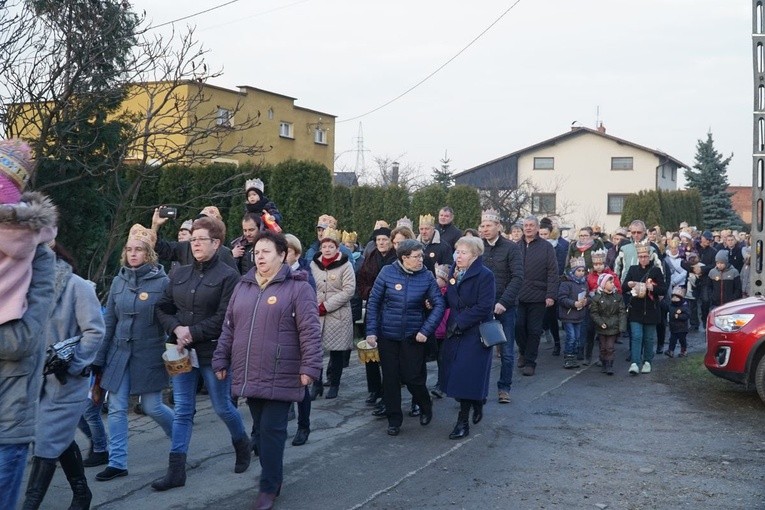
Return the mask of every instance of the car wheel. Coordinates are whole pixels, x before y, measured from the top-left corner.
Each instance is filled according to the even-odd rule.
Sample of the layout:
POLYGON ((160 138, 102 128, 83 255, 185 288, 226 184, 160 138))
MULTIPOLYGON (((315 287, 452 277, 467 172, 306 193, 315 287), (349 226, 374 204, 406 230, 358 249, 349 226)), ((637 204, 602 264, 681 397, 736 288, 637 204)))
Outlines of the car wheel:
POLYGON ((765 403, 765 355, 759 360, 755 374, 755 385, 759 396, 765 403))

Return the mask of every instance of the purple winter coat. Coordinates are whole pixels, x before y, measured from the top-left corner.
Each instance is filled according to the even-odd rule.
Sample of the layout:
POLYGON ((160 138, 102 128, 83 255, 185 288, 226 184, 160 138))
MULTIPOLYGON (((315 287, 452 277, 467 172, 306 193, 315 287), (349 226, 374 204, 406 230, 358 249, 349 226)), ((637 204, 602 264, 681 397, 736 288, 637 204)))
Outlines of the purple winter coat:
POLYGON ((228 370, 232 379, 232 394, 237 397, 247 397, 292 402, 301 401, 305 393, 299 375, 304 374, 316 379, 320 378, 322 363, 321 332, 315 291, 310 285, 304 271, 294 272, 284 263, 275 276, 264 289, 260 289, 253 269, 246 274, 237 285, 230 300, 222 330, 212 361, 213 371, 228 370))

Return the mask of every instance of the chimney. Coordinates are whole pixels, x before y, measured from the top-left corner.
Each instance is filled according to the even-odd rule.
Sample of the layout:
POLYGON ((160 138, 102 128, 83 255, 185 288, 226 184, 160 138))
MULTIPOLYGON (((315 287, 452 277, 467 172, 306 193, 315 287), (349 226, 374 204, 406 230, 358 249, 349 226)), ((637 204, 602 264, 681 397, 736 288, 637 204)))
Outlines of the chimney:
POLYGON ((602 122, 600 122, 597 128, 597 131, 603 134, 607 133, 606 132, 606 129, 602 122))

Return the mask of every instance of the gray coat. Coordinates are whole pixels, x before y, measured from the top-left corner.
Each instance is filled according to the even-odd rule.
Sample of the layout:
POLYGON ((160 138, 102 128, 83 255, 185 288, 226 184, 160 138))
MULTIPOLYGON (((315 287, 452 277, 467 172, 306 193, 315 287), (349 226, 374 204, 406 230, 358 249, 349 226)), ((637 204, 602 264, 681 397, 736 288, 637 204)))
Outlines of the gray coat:
POLYGON ((157 392, 168 386, 168 377, 162 358, 166 336, 160 323, 155 317, 154 309, 157 302, 163 294, 169 280, 162 267, 145 264, 137 268, 122 267, 112 283, 107 303, 105 316, 106 332, 103 343, 99 351, 94 364, 103 368, 101 387, 109 391, 117 391, 127 370, 129 370, 130 394, 137 394, 157 392))
POLYGON ((55 259, 51 250, 43 245, 39 245, 32 263, 32 278, 27 295, 27 309, 21 319, 0 325, 0 444, 26 444, 34 440, 38 398, 42 379, 43 357, 45 347, 42 333, 53 304, 53 284, 55 272, 55 259))
POLYGON ((46 346, 77 336, 82 337, 68 370, 69 377, 66 384, 61 384, 53 374, 45 376, 40 398, 38 422, 35 441, 35 456, 52 459, 57 458, 73 441, 77 424, 86 407, 90 385, 89 377, 82 375, 84 369, 91 365, 102 342, 105 329, 99 303, 93 284, 73 274, 70 266, 59 259, 56 265, 56 275, 54 279, 54 307, 44 332, 46 346))

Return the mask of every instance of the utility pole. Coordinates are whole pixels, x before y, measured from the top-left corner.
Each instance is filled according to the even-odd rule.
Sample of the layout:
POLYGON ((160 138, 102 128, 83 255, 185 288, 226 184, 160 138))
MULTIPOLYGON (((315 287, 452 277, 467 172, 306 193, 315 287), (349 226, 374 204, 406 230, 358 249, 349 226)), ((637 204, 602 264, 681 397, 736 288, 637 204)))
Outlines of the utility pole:
POLYGON ((363 123, 359 122, 358 134, 357 139, 357 150, 355 172, 357 176, 364 175, 365 166, 365 162, 364 153, 365 152, 363 134, 362 124, 363 123))
POLYGON ((753 81, 753 144, 752 211, 750 265, 750 295, 762 295, 765 288, 765 276, 763 272, 763 245, 765 241, 764 220, 765 188, 765 16, 762 0, 752 0, 752 21, 753 81))

